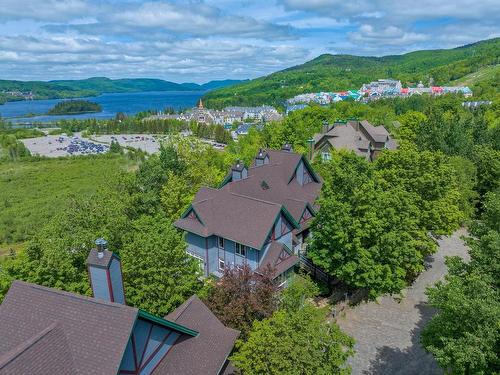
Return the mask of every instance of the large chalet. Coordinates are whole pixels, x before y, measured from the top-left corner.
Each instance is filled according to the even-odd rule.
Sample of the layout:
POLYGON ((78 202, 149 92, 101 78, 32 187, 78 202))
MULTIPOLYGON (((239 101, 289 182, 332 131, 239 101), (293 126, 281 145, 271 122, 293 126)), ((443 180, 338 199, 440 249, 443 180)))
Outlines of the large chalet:
POLYGON ((126 305, 121 274, 120 258, 103 247, 102 241, 96 249, 92 250, 87 260, 89 274, 94 297, 87 297, 20 281, 13 282, 0 308, 0 375, 55 374, 60 375, 90 374, 101 375, 163 375, 180 374, 199 375, 224 373, 228 365, 227 359, 240 332, 224 326, 203 303, 198 297, 193 296, 173 312, 164 318, 156 317, 142 310, 126 305))
POLYGON ((212 274, 221 278, 225 267, 239 267, 246 263, 253 271, 260 272, 269 265, 275 270, 275 277, 283 284, 298 262, 297 254, 308 234, 308 226, 316 211, 315 202, 319 194, 322 183, 305 157, 292 151, 290 145, 285 145, 282 150, 260 150, 249 168, 241 162, 236 162, 220 187, 216 189, 203 187, 199 190, 190 206, 178 221, 174 222, 176 227, 187 232, 186 236, 188 254, 199 260, 200 266, 206 275, 212 274))
POLYGON ((324 123, 322 131, 314 136, 314 155, 320 154, 323 160, 330 160, 330 153, 331 149, 343 149, 352 151, 370 161, 375 160, 384 149, 393 150, 397 148, 398 144, 391 136, 384 126, 374 126, 367 121, 350 120, 345 122, 338 121, 333 124, 324 123))

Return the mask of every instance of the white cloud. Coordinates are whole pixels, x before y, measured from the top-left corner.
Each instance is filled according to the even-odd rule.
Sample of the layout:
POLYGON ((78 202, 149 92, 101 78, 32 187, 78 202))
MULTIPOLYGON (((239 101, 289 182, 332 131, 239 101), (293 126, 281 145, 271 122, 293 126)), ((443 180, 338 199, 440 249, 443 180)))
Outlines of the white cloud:
POLYGON ((67 21, 85 16, 91 12, 92 8, 97 8, 83 0, 2 0, 0 6, 0 20, 25 19, 30 19, 40 21, 51 21, 58 22, 67 21))
POLYGON ((349 40, 354 43, 359 44, 363 44, 392 45, 408 45, 429 40, 431 36, 421 33, 407 32, 395 26, 388 26, 380 29, 376 29, 371 25, 365 24, 360 27, 358 31, 348 34, 349 40))
POLYGON ((204 81, 221 78, 252 78, 300 63, 325 52, 377 55, 396 54, 424 48, 448 48, 499 35, 500 13, 500 0, 421 0, 417 2, 406 0, 267 0, 146 0, 0 0, 0 78, 25 79, 79 78, 98 75, 114 77, 141 76, 164 78, 176 81, 204 81))

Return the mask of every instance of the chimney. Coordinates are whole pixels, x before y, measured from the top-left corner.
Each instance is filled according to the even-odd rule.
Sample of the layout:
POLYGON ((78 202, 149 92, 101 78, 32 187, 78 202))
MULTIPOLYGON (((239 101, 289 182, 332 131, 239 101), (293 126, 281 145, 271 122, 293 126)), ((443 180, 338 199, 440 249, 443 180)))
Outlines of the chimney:
POLYGON ((265 150, 261 149, 260 149, 255 159, 255 164, 256 166, 260 166, 265 164, 269 164, 270 160, 268 153, 265 150))
POLYGON ((248 174, 248 171, 244 164, 241 160, 237 160, 237 161, 233 166, 231 170, 232 178, 232 182, 247 178, 248 174))
POLYGON ((126 304, 125 299, 122 276, 121 266, 119 257, 115 254, 107 249, 107 241, 101 238, 95 240, 96 248, 91 250, 86 262, 94 298, 110 302, 114 302, 126 304))
POLYGON ((291 144, 287 143, 283 145, 282 150, 285 151, 289 152, 293 152, 293 149, 291 144))

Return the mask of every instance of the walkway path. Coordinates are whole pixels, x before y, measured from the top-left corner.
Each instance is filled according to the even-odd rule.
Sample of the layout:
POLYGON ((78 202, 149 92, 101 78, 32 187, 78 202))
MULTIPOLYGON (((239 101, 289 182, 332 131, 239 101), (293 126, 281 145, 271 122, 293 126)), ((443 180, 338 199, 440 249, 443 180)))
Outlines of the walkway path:
POLYGON ((376 374, 401 375, 426 374, 424 375, 443 374, 432 356, 424 351, 419 344, 419 337, 422 329, 433 314, 433 309, 425 304, 427 299, 425 293, 426 287, 433 284, 444 276, 447 270, 444 260, 446 256, 456 255, 468 259, 467 247, 459 237, 467 233, 463 230, 459 230, 449 237, 445 237, 439 241, 439 251, 429 259, 427 270, 420 275, 412 286, 406 290, 406 297, 400 302, 389 296, 384 296, 377 302, 364 303, 351 309, 344 310, 345 314, 338 318, 338 323, 343 330, 355 338, 356 342, 356 355, 351 359, 352 375, 376 374))

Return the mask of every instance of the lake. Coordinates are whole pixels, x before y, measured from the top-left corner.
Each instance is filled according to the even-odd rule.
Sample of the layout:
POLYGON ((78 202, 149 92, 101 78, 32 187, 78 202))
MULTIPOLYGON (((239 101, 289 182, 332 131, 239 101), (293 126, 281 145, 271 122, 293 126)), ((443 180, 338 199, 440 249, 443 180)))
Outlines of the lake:
POLYGON ((133 115, 139 112, 147 110, 163 110, 170 107, 178 110, 195 106, 199 99, 205 92, 203 91, 164 91, 158 92, 117 93, 109 93, 98 96, 83 99, 98 103, 102 106, 103 111, 99 113, 90 113, 74 115, 61 115, 57 116, 49 115, 44 115, 25 118, 21 117, 33 113, 37 114, 46 113, 59 102, 67 99, 36 100, 26 101, 8 102, 0 106, 0 116, 14 123, 51 122, 63 119, 85 119, 92 118, 101 119, 114 118, 117 112, 122 112, 128 115, 133 115))

